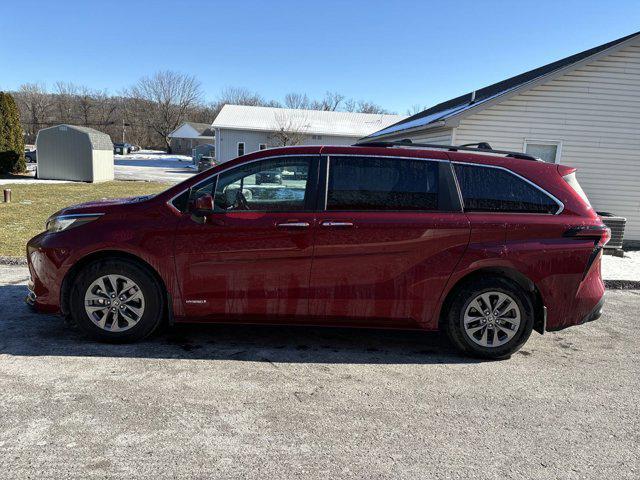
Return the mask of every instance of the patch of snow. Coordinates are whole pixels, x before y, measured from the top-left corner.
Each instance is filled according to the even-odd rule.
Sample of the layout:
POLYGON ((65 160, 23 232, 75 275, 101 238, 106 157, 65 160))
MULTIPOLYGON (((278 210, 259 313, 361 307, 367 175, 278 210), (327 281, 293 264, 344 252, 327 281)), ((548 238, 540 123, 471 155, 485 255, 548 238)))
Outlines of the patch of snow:
POLYGON ((5 185, 18 184, 22 185, 27 184, 49 184, 68 183, 72 182, 65 180, 55 180, 37 179, 32 176, 25 176, 20 178, 0 179, 0 185, 5 185))
POLYGON ((446 110, 440 111, 430 115, 396 125, 391 126, 385 129, 378 131, 365 138, 376 138, 376 137, 402 131, 416 127, 425 126, 431 123, 454 113, 465 108, 469 104, 462 104, 446 110))
POLYGON ((186 179, 196 173, 193 166, 191 157, 183 155, 168 154, 164 152, 150 151, 141 151, 125 155, 114 155, 115 177, 118 180, 132 180, 155 181, 169 183, 177 183, 186 179))
POLYGON ((129 160, 134 161, 144 160, 145 161, 161 161, 188 162, 192 162, 191 156, 171 154, 162 151, 146 150, 140 150, 140 151, 124 155, 114 154, 114 161, 116 162, 129 160))
POLYGON ((640 251, 630 251, 624 253, 624 257, 619 257, 612 255, 603 255, 602 260, 602 277, 606 280, 625 280, 640 281, 640 251))

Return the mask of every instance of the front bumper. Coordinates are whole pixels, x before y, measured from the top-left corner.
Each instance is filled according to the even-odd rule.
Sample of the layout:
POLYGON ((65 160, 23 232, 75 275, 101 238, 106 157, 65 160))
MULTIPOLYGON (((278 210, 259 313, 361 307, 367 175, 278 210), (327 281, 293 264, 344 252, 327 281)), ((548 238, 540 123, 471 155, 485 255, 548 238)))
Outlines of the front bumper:
POLYGON ((31 239, 27 245, 27 262, 30 274, 29 291, 24 301, 33 307, 36 311, 46 313, 57 313, 60 309, 60 287, 68 267, 64 264, 69 254, 69 250, 55 244, 55 238, 51 238, 43 233, 31 239))

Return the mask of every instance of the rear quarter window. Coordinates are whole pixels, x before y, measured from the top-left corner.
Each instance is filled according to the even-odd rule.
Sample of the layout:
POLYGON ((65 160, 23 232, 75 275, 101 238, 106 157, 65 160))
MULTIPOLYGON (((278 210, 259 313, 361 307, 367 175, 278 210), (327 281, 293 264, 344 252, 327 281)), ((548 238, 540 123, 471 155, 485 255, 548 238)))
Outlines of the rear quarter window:
POLYGON ((465 211, 474 212, 511 212, 530 213, 553 214, 557 213, 560 207, 556 201, 545 192, 509 171, 499 168, 462 164, 455 164, 454 167, 462 195, 465 211))

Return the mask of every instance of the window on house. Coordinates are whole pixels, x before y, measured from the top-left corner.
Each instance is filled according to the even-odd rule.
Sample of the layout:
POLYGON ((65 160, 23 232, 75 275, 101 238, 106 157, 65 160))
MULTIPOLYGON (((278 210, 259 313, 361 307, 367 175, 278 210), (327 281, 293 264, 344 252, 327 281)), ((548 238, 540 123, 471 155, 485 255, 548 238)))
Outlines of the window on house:
POLYGON ((438 186, 439 170, 437 162, 418 160, 408 160, 356 157, 332 157, 330 161, 327 201, 327 210, 344 210, 361 211, 365 210, 388 211, 405 211, 438 210, 438 186))
POLYGON ((237 156, 241 156, 244 155, 245 151, 245 143, 243 142, 238 142, 237 147, 237 156))
POLYGON ((265 150, 267 147, 268 146, 264 143, 260 143, 259 146, 259 150, 265 150))
POLYGON ((561 142, 557 141, 527 140, 525 140, 524 151, 528 154, 550 163, 558 163, 560 156, 560 150, 561 142))
POLYGON ((455 164, 455 171, 463 198, 465 211, 474 212, 513 212, 554 214, 560 209, 558 203, 547 194, 538 188, 513 174, 503 169, 462 164, 455 164))
POLYGON ((312 135, 312 139, 315 140, 321 140, 322 138, 322 136, 320 135, 312 135))

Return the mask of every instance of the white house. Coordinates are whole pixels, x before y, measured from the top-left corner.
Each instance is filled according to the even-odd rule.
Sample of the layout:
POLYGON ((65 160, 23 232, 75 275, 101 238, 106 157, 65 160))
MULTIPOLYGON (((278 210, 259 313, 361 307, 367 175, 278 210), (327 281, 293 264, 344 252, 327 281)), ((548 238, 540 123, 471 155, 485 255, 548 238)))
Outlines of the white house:
POLYGON ((240 155, 271 147, 296 144, 305 145, 351 145, 360 138, 402 120, 404 116, 392 115, 294 109, 232 105, 225 105, 220 112, 211 126, 215 133, 216 162, 220 163, 230 160, 240 155))
POLYGON ((192 149, 199 145, 206 144, 212 144, 214 140, 214 136, 210 125, 205 123, 185 122, 167 136, 170 138, 171 151, 178 154, 191 155, 192 149))
POLYGON ((366 140, 396 140, 408 138, 415 142, 459 145, 487 141, 493 148, 527 152, 548 161, 577 167, 579 181, 596 210, 609 212, 628 218, 625 239, 640 241, 640 33, 636 33, 563 59, 442 103, 368 136, 366 140))

